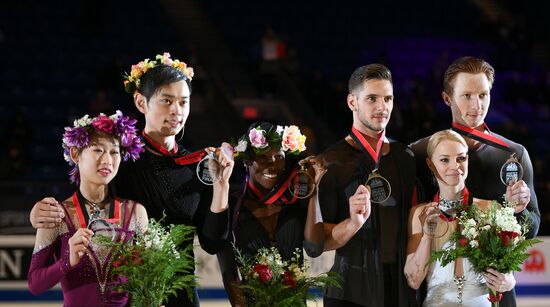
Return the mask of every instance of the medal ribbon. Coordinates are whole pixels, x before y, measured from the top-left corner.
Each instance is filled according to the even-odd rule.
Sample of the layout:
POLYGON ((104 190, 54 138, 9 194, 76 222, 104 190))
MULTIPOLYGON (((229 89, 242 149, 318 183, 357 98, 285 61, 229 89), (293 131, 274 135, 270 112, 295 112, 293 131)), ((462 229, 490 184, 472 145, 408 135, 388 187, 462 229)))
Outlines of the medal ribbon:
MULTIPOLYGON (((76 209, 79 222, 82 228, 87 228, 89 221, 89 216, 85 208, 85 204, 86 200, 80 192, 79 190, 73 194, 72 199, 76 209)), ((118 198, 110 199, 109 218, 105 220, 111 223, 115 223, 119 221, 119 206, 120 202, 119 202, 118 198)))
POLYGON ((382 133, 377 143, 376 150, 374 150, 363 135, 353 126, 351 130, 350 136, 361 150, 371 158, 375 164, 374 170, 377 170, 379 165, 382 152, 382 146, 384 141, 385 135, 385 129, 382 133))
MULTIPOLYGON (((463 198, 462 203, 464 207, 464 209, 467 209, 470 203, 469 200, 469 192, 467 188, 465 187, 464 186, 463 194, 463 198)), ((454 221, 457 217, 450 217, 441 212, 439 216, 440 216, 440 218, 448 222, 454 221)), ((434 201, 435 203, 439 203, 439 190, 434 196, 434 201)))
POLYGON ((263 203, 267 205, 274 204, 277 200, 281 200, 285 204, 294 204, 297 200, 297 198, 294 194, 293 196, 285 195, 284 194, 292 180, 294 176, 298 170, 298 166, 291 171, 291 172, 287 179, 284 180, 282 184, 275 186, 271 191, 264 195, 259 188, 255 186, 251 179, 247 179, 247 185, 251 192, 263 203))
POLYGON ((154 141, 150 136, 145 133, 145 131, 142 131, 142 135, 144 138, 148 146, 153 148, 154 149, 158 152, 166 156, 173 156, 177 155, 178 151, 178 147, 177 143, 174 143, 174 147, 172 151, 169 150, 160 144, 154 141))
POLYGON ((174 148, 173 153, 161 145, 152 140, 143 130, 142 135, 147 146, 155 150, 165 156, 174 157, 174 162, 179 165, 187 165, 199 162, 208 154, 205 150, 201 150, 184 155, 178 155, 178 147, 177 143, 174 144, 174 148))
MULTIPOLYGON (((452 130, 462 135, 473 139, 488 145, 504 150, 508 152, 512 152, 508 144, 499 138, 493 135, 485 133, 475 129, 465 126, 455 122, 452 122, 452 130)), ((483 128, 490 132, 488 126, 483 122, 483 128)))

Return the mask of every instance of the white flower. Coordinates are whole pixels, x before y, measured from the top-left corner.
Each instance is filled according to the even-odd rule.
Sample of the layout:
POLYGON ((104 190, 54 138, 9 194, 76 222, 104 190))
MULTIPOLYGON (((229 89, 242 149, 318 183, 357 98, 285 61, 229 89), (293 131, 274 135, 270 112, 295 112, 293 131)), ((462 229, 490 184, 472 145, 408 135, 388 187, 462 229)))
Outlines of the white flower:
POLYGON ((469 243, 472 248, 474 248, 478 247, 479 244, 477 240, 470 240, 469 243))
POLYGON ((109 120, 110 119, 115 122, 117 122, 121 115, 122 114, 120 110, 117 110, 114 115, 109 116, 109 120))
POLYGON ((282 134, 284 130, 283 126, 277 125, 276 132, 276 133, 280 135, 282 134))
POLYGON ((245 140, 240 140, 235 148, 236 151, 238 152, 242 152, 246 151, 248 144, 249 143, 245 140))
POLYGON ((90 119, 88 114, 87 114, 81 118, 74 121, 74 126, 77 127, 84 127, 89 125, 92 123, 92 119, 90 119))

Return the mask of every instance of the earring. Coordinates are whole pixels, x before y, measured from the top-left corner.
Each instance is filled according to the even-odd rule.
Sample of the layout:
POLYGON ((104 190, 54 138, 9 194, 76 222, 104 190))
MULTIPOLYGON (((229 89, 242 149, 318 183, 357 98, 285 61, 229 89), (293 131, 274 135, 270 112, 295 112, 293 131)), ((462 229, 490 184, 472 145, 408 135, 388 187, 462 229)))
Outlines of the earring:
POLYGON ((185 126, 183 126, 181 131, 181 135, 178 140, 177 142, 180 142, 182 139, 184 135, 185 126))

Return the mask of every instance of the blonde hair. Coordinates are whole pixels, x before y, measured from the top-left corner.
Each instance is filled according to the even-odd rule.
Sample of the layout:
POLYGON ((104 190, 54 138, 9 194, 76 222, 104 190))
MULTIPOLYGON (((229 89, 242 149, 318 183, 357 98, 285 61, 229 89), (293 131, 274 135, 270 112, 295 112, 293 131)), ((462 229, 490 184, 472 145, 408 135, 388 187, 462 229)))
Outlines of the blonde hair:
MULTIPOLYGON (((448 129, 442 130, 435 133, 431 136, 428 142, 427 149, 427 157, 431 159, 436 148, 440 143, 447 140, 457 142, 468 148, 467 144, 463 137, 455 131, 448 129)), ((447 231, 442 237, 438 238, 432 238, 432 243, 431 247, 432 251, 441 250, 442 246, 448 241, 450 237, 457 229, 457 220, 447 223, 448 227, 447 231)), ((438 226, 441 227, 441 225, 438 226)))
POLYGON ((431 159, 436 147, 443 141, 447 140, 456 142, 461 143, 464 147, 469 148, 466 142, 462 136, 456 132, 447 128, 446 130, 442 130, 435 133, 431 136, 428 142, 427 149, 427 158, 431 159))

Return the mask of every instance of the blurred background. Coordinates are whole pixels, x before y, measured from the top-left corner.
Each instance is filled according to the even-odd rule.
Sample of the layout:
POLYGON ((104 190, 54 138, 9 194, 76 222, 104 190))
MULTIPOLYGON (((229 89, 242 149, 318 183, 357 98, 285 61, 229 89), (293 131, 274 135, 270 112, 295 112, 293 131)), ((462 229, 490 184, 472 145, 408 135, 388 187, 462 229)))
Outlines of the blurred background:
MULTIPOLYGON (((3 200, 0 210, 0 290, 0 302, 33 299, 26 290, 26 270, 32 251, 32 230, 27 215, 35 202, 46 195, 64 199, 75 189, 68 182, 68 166, 62 158, 61 139, 63 127, 85 114, 110 113, 118 109, 139 118, 131 97, 123 91, 122 76, 133 64, 166 51, 195 68, 191 109, 183 142, 189 149, 209 146, 238 137, 254 121, 267 120, 280 124, 298 124, 308 137, 308 151, 318 153, 347 134, 351 126, 351 114, 346 103, 348 77, 356 67, 373 62, 383 63, 393 72, 395 104, 387 135, 406 144, 450 126, 450 112, 441 99, 443 72, 458 57, 468 55, 484 58, 495 67, 496 75, 487 123, 492 130, 524 145, 529 151, 534 167, 536 191, 542 218, 539 235, 550 235, 550 210, 545 206, 550 200, 550 53, 549 3, 487 0, 452 1, 315 1, 299 1, 131 0, 111 1, 103 0, 59 1, 2 0, 0 5, 0 134, 4 140, 0 145, 0 190, 3 200)), ((534 293, 517 289, 521 298, 534 293)), ((41 299, 59 299, 59 293, 41 299)))

